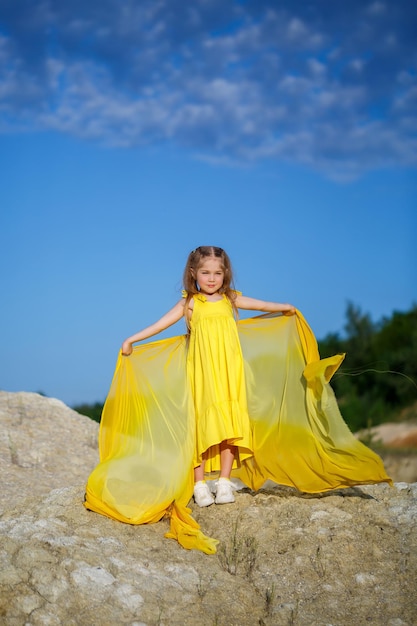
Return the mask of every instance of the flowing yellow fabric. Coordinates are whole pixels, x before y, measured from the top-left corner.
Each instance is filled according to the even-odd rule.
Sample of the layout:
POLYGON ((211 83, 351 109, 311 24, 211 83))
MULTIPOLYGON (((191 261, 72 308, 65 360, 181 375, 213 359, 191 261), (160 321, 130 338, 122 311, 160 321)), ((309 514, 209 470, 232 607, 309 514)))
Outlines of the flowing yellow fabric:
POLYGON ((156 522, 168 514, 171 520, 171 536, 175 538, 186 548, 194 547, 210 554, 215 552, 216 541, 204 536, 186 506, 191 498, 193 489, 192 462, 194 450, 195 424, 193 409, 186 376, 186 337, 175 338, 139 345, 130 358, 119 355, 111 387, 102 414, 99 439, 100 462, 90 476, 87 484, 85 506, 89 509, 123 522, 139 524, 156 522))
MULTIPOLYGON (((246 399, 251 432, 240 439, 229 438, 238 446, 242 443, 232 474, 252 489, 258 489, 268 479, 304 492, 317 493, 340 487, 391 481, 385 472, 381 459, 353 436, 341 416, 329 382, 345 355, 320 360, 315 337, 299 311, 294 316, 268 315, 239 321, 237 325, 244 366, 244 377, 237 369, 240 382, 245 380, 245 388, 238 384, 238 405, 246 399)), ((100 428, 100 462, 87 481, 85 507, 125 523, 138 524, 155 522, 167 515, 170 519, 170 531, 166 536, 174 538, 186 549, 198 549, 209 554, 215 553, 217 541, 204 535, 187 507, 193 488, 193 469, 210 437, 204 442, 199 441, 197 417, 200 405, 193 396, 195 381, 190 374, 190 365, 199 355, 183 336, 137 345, 130 357, 119 356, 109 394, 104 407, 100 428)), ((217 469, 216 453, 206 469, 217 469)))
POLYGON ((380 458, 353 436, 342 417, 329 381, 344 359, 344 354, 320 360, 316 339, 301 313, 297 311, 296 316, 262 316, 239 323, 239 334, 245 361, 248 408, 253 430, 254 457, 243 464, 241 468, 232 473, 253 489, 258 489, 268 478, 279 484, 294 487, 303 492, 318 493, 341 487, 382 482, 391 483, 380 458))

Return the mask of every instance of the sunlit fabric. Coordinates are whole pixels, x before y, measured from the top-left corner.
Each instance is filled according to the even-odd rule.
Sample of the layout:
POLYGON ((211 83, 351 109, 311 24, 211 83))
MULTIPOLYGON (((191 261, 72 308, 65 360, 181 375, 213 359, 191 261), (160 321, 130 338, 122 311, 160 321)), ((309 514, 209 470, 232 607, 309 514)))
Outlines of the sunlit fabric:
MULTIPOLYGON (((244 366, 244 386, 233 401, 248 411, 250 428, 241 440, 230 438, 237 447, 242 442, 232 475, 254 490, 259 489, 266 480, 293 487, 303 492, 318 493, 337 488, 391 481, 386 474, 381 459, 352 435, 341 416, 329 382, 345 355, 320 360, 315 337, 301 314, 291 315, 267 315, 239 321, 237 325, 244 366)), ((193 470, 211 437, 202 442, 196 417, 201 405, 194 397, 196 369, 190 374, 190 366, 198 355, 184 336, 137 345, 130 357, 119 356, 110 391, 103 412, 99 436, 100 461, 87 482, 85 507, 125 523, 138 524, 155 522, 167 515, 170 519, 170 531, 167 536, 175 539, 187 549, 198 549, 209 554, 215 553, 217 541, 203 535, 187 507, 193 491, 193 470)), ((215 449, 205 469, 219 469, 217 453, 215 449)), ((240 376, 239 368, 232 375, 240 376)))
POLYGON ((301 314, 294 316, 269 317, 265 316, 239 322, 239 334, 245 360, 248 409, 253 430, 254 457, 243 464, 241 469, 232 473, 253 489, 258 489, 268 478, 279 484, 294 487, 303 492, 318 493, 341 487, 382 482, 391 482, 379 457, 354 437, 341 416, 333 391, 328 383, 344 359, 344 354, 320 360, 316 341, 312 332, 301 314))

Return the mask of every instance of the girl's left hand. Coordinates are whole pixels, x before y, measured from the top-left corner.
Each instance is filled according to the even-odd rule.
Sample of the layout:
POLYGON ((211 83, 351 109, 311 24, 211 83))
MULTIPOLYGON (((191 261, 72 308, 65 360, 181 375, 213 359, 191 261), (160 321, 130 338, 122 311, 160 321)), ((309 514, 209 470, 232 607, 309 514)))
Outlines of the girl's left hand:
POLYGON ((287 308, 283 309, 283 313, 287 315, 292 315, 296 313, 296 309, 293 305, 289 304, 285 304, 287 305, 283 305, 287 308))

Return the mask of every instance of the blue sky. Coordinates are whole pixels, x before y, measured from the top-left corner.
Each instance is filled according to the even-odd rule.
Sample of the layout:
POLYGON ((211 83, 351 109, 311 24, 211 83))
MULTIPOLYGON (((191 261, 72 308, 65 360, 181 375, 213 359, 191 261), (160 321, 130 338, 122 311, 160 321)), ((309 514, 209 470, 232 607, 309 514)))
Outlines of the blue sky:
MULTIPOLYGON (((182 270, 189 250, 203 244, 224 246, 235 267, 237 288, 254 297, 292 302, 304 313, 318 337, 343 330, 346 303, 351 300, 376 321, 396 310, 408 310, 417 300, 417 153, 416 6, 406 1, 305 2, 200 0, 189 3, 177 0, 39 2, 29 9, 24 0, 0 1, 0 185, 1 325, 0 388, 12 391, 41 391, 71 404, 105 400, 121 340, 161 316, 180 296, 182 270)), ((181 323, 167 333, 181 334, 185 327, 181 323)))

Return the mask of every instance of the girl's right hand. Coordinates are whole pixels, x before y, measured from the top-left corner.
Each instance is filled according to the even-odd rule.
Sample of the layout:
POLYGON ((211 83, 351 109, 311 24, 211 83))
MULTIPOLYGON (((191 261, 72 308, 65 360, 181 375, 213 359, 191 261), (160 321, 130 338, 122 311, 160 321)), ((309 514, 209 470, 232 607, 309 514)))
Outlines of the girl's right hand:
POLYGON ((122 351, 122 355, 127 356, 128 356, 132 353, 133 349, 132 344, 128 341, 127 340, 123 342, 121 350, 122 351))

